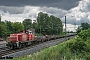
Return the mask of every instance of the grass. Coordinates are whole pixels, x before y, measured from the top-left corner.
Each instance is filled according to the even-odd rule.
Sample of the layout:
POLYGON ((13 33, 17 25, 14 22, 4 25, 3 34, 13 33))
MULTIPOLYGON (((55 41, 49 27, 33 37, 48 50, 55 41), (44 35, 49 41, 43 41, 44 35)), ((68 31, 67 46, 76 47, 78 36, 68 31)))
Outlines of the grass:
POLYGON ((59 44, 51 47, 46 48, 36 53, 35 53, 28 55, 22 56, 18 58, 14 58, 13 60, 90 60, 90 39, 89 37, 86 41, 81 38, 77 36, 77 37, 74 38, 59 44))
POLYGON ((72 54, 69 48, 67 48, 68 43, 73 42, 75 42, 75 38, 72 39, 67 41, 59 44, 58 45, 47 48, 46 48, 43 50, 42 50, 39 52, 32 54, 21 57, 17 58, 12 59, 14 60, 85 60, 83 58, 79 58, 76 54, 72 54))

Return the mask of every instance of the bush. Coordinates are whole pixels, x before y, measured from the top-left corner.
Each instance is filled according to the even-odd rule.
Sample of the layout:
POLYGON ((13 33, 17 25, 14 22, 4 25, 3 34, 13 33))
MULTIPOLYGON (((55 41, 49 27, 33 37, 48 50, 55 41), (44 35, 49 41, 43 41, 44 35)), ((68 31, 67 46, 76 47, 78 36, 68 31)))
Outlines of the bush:
POLYGON ((68 46, 71 51, 71 52, 75 53, 78 52, 83 53, 81 52, 87 50, 85 49, 86 45, 83 41, 77 40, 77 41, 69 43, 68 42, 68 46))
POLYGON ((86 41, 89 36, 90 38, 90 29, 86 29, 88 30, 82 30, 78 35, 79 37, 86 41))
POLYGON ((85 58, 85 60, 90 60, 90 53, 86 53, 85 58))

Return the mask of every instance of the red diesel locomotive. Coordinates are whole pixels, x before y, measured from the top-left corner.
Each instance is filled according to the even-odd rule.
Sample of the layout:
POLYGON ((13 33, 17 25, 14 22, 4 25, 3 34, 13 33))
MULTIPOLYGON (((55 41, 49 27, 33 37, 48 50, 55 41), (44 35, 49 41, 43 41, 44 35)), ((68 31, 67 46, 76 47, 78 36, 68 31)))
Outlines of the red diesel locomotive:
POLYGON ((8 42, 6 45, 11 49, 17 48, 21 48, 22 46, 26 46, 31 44, 31 43, 35 41, 34 37, 35 39, 35 37, 33 33, 31 32, 33 31, 28 31, 26 32, 24 31, 20 33, 10 34, 10 36, 8 42))

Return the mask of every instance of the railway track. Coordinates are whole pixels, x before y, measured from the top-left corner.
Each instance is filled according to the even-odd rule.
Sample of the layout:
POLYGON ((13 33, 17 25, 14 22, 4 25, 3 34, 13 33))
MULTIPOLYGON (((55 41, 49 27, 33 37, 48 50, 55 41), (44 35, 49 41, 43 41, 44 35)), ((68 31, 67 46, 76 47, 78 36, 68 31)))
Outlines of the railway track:
POLYGON ((7 50, 11 50, 6 47, 1 48, 0 46, 0 53, 6 51, 7 50))
MULTIPOLYGON (((35 44, 31 46, 26 47, 19 49, 11 50, 6 47, 7 48, 1 48, 0 51, 0 57, 4 57, 8 56, 17 57, 25 55, 38 51, 40 51, 40 50, 45 48, 51 46, 58 44, 61 42, 66 41, 66 39, 65 38, 61 38, 61 39, 52 40, 41 43, 37 44, 38 45, 35 44)), ((70 37, 67 37, 67 39, 74 37, 74 36, 70 37)))
POLYGON ((6 47, 6 43, 2 44, 0 44, 0 48, 2 48, 6 47))

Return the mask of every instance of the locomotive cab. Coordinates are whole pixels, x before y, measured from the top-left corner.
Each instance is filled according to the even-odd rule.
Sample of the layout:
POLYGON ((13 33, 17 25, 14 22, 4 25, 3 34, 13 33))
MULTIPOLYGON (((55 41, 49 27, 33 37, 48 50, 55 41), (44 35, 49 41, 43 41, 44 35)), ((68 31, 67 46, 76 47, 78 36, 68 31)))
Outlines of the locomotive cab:
POLYGON ((33 40, 34 39, 34 35, 32 31, 29 31, 28 36, 29 40, 33 40))

